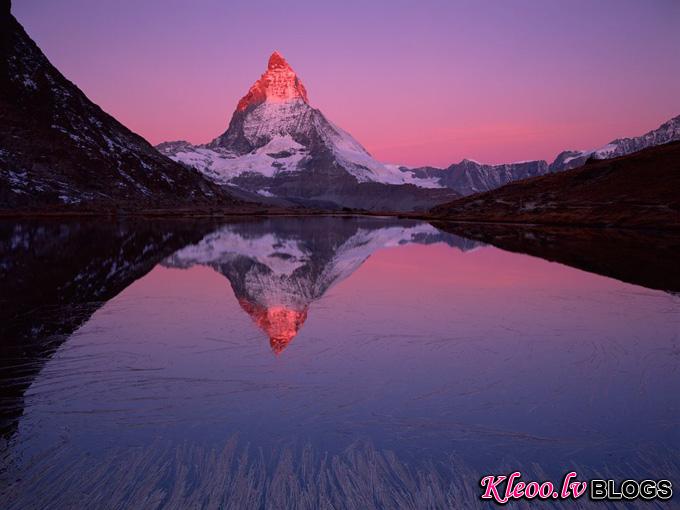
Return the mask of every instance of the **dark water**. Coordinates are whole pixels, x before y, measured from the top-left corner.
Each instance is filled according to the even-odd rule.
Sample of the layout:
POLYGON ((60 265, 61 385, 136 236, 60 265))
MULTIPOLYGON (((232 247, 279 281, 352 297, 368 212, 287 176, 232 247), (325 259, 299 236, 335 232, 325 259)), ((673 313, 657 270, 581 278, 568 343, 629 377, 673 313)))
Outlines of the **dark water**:
POLYGON ((0 224, 1 275, 0 488, 4 508, 472 508, 480 506, 479 477, 521 470, 529 478, 556 480, 573 468, 581 477, 666 478, 680 482, 680 302, 674 238, 650 234, 479 230, 382 219, 278 219, 219 225, 206 222, 29 222, 0 224))

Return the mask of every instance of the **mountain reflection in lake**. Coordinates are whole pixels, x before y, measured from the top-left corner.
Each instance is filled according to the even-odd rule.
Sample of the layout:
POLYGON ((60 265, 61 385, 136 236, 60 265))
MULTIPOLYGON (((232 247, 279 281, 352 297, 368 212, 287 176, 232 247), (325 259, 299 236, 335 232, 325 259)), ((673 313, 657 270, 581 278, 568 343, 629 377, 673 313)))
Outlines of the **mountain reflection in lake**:
MULTIPOLYGON (((557 480, 571 468, 582 476, 679 479, 680 301, 675 293, 649 289, 514 252, 510 253, 418 222, 376 219, 282 218, 220 225, 208 222, 142 223, 0 223, 1 331, 0 360, 0 496, 6 508, 67 507, 146 508, 473 508, 481 505, 478 482, 482 474, 520 470, 528 476, 557 480)), ((572 257, 582 263, 587 253, 572 257)))
POLYGON ((380 249, 414 243, 425 244, 443 242, 464 250, 477 247, 480 243, 440 232, 429 224, 398 223, 386 224, 382 221, 340 221, 326 218, 312 221, 295 221, 287 220, 225 226, 208 235, 200 242, 178 251, 163 262, 166 267, 185 268, 200 265, 209 266, 228 279, 240 306, 248 313, 269 338, 273 352, 280 353, 296 335, 306 319, 310 304, 319 299, 333 286, 353 274, 370 255, 380 249))

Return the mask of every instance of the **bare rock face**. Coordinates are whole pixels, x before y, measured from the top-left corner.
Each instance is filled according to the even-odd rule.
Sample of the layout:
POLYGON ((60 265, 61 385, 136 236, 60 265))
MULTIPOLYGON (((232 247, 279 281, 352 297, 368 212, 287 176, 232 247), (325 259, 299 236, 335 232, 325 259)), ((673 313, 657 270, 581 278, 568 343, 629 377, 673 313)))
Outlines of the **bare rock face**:
POLYGON ((9 12, 10 2, 4 0, 0 6, 0 210, 31 209, 144 208, 204 205, 230 206, 236 203, 228 194, 198 173, 182 167, 159 153, 145 140, 125 127, 90 101, 80 89, 64 77, 50 62, 9 12))
POLYGON ((463 195, 468 195, 493 189, 500 187, 510 182, 548 173, 548 166, 547 162, 540 160, 497 165, 488 165, 468 160, 464 160, 458 164, 454 164, 445 169, 441 178, 441 182, 463 195))
POLYGON ((257 106, 267 101, 274 102, 282 102, 299 99, 308 104, 307 94, 306 90, 291 67, 287 62, 276 50, 270 57, 267 70, 255 84, 250 89, 246 95, 240 100, 237 106, 237 111, 242 111, 247 109, 252 106, 257 106))

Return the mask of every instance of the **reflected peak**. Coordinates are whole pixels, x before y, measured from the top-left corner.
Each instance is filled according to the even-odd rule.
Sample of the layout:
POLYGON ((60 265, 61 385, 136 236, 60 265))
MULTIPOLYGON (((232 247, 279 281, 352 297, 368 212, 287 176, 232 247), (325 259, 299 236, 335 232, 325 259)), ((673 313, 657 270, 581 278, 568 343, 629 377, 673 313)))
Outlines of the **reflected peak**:
POLYGON ((239 304, 251 317, 257 326, 266 333, 270 340, 270 345, 273 352, 277 355, 283 351, 298 333, 307 318, 307 307, 301 310, 297 310, 283 306, 275 306, 265 307, 251 302, 245 299, 239 299, 239 304))

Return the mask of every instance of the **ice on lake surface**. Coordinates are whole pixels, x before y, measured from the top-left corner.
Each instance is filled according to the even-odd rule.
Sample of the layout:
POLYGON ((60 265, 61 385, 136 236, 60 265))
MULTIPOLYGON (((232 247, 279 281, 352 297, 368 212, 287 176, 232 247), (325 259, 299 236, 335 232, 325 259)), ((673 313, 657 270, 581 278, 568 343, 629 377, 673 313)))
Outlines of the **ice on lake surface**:
POLYGON ((609 251, 581 247, 590 234, 525 232, 482 235, 467 229, 466 236, 422 222, 367 218, 280 218, 236 223, 197 222, 0 222, 1 327, 0 364, 0 495, 4 508, 277 508, 480 508, 480 476, 521 471, 530 479, 559 481, 567 471, 576 470, 580 477, 669 478, 680 483, 680 295, 670 249, 678 243, 662 236, 608 238, 609 251))

